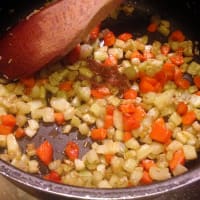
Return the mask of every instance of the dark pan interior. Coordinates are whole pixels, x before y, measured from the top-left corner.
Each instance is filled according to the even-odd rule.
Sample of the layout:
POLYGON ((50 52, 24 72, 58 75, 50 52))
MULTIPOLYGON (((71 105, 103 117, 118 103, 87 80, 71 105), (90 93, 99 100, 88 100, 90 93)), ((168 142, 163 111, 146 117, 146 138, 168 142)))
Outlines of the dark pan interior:
MULTIPOLYGON (((200 32, 199 28, 200 22, 200 15, 199 11, 200 7, 200 1, 178 0, 174 1, 154 0, 138 0, 136 1, 128 1, 135 5, 135 9, 134 14, 130 16, 120 15, 119 20, 113 20, 109 19, 104 22, 103 26, 111 29, 117 34, 124 32, 131 32, 136 37, 146 33, 146 28, 149 22, 152 15, 160 15, 162 19, 170 20, 173 29, 179 29, 183 30, 187 37, 195 41, 200 41, 200 32)), ((32 142, 36 143, 38 146, 43 140, 48 139, 54 146, 54 159, 61 159, 64 157, 63 150, 68 140, 75 140, 79 143, 81 151, 81 156, 89 149, 91 141, 90 138, 82 138, 78 136, 76 130, 72 131, 69 135, 62 134, 60 128, 54 124, 43 124, 40 129, 37 135, 32 139, 24 138, 20 141, 20 145, 25 149, 26 144, 32 142)), ((5 3, 0 2, 0 32, 2 36, 6 29, 14 24, 30 12, 33 8, 37 8, 42 5, 43 5, 44 1, 40 0, 34 1, 21 0, 19 6, 19 2, 8 1, 4 2, 5 3)), ((188 164, 189 170, 194 171, 200 167, 200 157, 198 159, 189 163, 188 164)), ((163 41, 167 40, 159 34, 155 33, 153 34, 149 34, 150 41, 156 40, 163 41)), ((45 174, 47 169, 42 165, 42 172, 45 174)))

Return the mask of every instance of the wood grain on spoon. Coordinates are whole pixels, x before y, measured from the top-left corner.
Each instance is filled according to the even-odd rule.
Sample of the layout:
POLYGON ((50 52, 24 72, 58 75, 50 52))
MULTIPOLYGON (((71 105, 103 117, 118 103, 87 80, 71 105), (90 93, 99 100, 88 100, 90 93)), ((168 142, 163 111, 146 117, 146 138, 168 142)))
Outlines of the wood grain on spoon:
POLYGON ((37 71, 49 63, 54 61, 60 58, 66 54, 89 33, 92 28, 106 18, 107 15, 120 4, 124 0, 59 0, 42 9, 37 12, 33 13, 8 32, 0 41, 0 73, 7 76, 10 79, 19 78, 23 76, 27 76, 37 71))

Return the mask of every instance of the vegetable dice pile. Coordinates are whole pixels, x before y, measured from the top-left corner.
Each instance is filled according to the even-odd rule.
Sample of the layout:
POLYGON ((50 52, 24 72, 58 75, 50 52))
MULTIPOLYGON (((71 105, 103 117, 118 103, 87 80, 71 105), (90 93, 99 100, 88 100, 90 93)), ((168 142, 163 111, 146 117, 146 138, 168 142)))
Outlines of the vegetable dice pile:
POLYGON ((29 173, 40 174, 40 168, 39 161, 48 167, 50 173, 44 174, 44 179, 60 183, 85 187, 108 188, 128 187, 151 183, 155 181, 163 181, 188 171, 186 163, 197 158, 200 147, 200 64, 195 61, 194 43, 186 37, 181 30, 171 30, 169 21, 153 18, 147 29, 148 34, 137 38, 132 34, 127 32, 117 35, 108 29, 101 30, 101 25, 94 28, 84 43, 78 45, 60 62, 42 70, 37 74, 31 77, 24 78, 16 82, 8 83, 2 81, 0 85, 0 146, 2 150, 0 158, 29 173), (91 137, 92 142, 90 150, 81 158, 80 149, 76 140, 66 142, 66 146, 63 150, 64 160, 55 160, 53 156, 54 144, 46 140, 38 146, 32 143, 28 144, 24 153, 17 142, 24 137, 34 137, 40 126, 40 122, 47 123, 55 123, 62 128, 62 134, 70 134, 72 129, 77 130, 81 136, 91 137), (166 36, 166 42, 162 43, 158 41, 149 44, 148 37, 156 32, 166 36))

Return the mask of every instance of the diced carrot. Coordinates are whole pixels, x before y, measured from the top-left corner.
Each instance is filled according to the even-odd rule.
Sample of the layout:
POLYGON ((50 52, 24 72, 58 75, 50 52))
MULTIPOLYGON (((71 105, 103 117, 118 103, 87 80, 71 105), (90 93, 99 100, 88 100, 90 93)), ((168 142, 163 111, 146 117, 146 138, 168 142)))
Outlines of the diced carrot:
POLYGON ((112 115, 115 109, 115 107, 113 105, 109 104, 106 106, 106 114, 111 115, 112 115))
POLYGON ((188 89, 190 86, 190 81, 184 78, 180 78, 180 79, 175 80, 176 85, 181 88, 184 89, 188 89))
POLYGON ((59 84, 59 89, 67 92, 71 90, 72 88, 72 81, 66 81, 59 84))
POLYGON ((95 128, 91 130, 91 138, 94 140, 102 140, 106 138, 107 136, 107 130, 104 128, 95 128))
POLYGON ((145 159, 141 161, 142 167, 147 171, 149 171, 150 168, 157 165, 155 163, 153 160, 147 159, 145 159))
POLYGON ((175 65, 174 64, 169 62, 165 62, 163 65, 162 69, 166 76, 167 80, 173 80, 174 79, 175 71, 175 65))
POLYGON ((152 130, 150 134, 151 139, 161 143, 167 143, 171 137, 172 133, 167 128, 165 122, 163 118, 159 118, 155 120, 152 125, 152 130))
POLYGON ((16 120, 15 116, 11 114, 6 114, 8 115, 2 115, 1 117, 1 121, 3 125, 14 127, 16 124, 16 120))
POLYGON ((53 147, 51 143, 50 143, 46 140, 36 149, 36 153, 40 160, 46 165, 47 165, 52 161, 53 157, 53 147))
POLYGON ((140 121, 145 117, 146 113, 144 109, 143 110, 142 106, 138 106, 140 105, 136 106, 136 109, 134 113, 135 117, 140 121))
POLYGON ((180 68, 179 67, 175 67, 174 80, 176 84, 176 80, 182 79, 183 78, 183 74, 180 68))
POLYGON ((108 87, 104 86, 99 87, 94 89, 91 89, 91 95, 95 98, 100 99, 105 97, 109 95, 110 95, 110 91, 108 87))
POLYGON ((110 164, 112 159, 114 155, 112 154, 105 154, 105 159, 108 165, 109 164, 110 164))
POLYGON ((126 114, 128 113, 131 114, 129 113, 134 113, 136 110, 136 106, 132 103, 128 103, 124 104, 120 104, 119 109, 122 113, 126 114))
POLYGON ((131 131, 140 127, 141 120, 140 122, 139 118, 138 120, 135 115, 123 115, 123 127, 124 131, 131 131))
POLYGON ((160 49, 162 54, 164 55, 168 55, 168 54, 170 51, 170 46, 167 44, 163 44, 165 45, 162 45, 160 49))
POLYGON ((110 128, 113 126, 113 115, 107 114, 106 114, 104 118, 104 127, 105 129, 110 128))
POLYGON ((125 108, 124 107, 122 112, 123 114, 123 127, 124 131, 130 131, 136 129, 140 127, 141 122, 145 115, 146 114, 144 110, 141 106, 133 107, 132 107, 130 103, 130 107, 125 108))
POLYGON ((158 25, 155 23, 153 22, 149 24, 147 28, 147 31, 152 33, 157 31, 158 25))
POLYGON ((183 125, 191 125, 196 119, 196 115, 194 111, 188 111, 187 113, 182 116, 182 121, 183 125))
POLYGON ((169 162, 169 166, 172 172, 179 164, 182 164, 182 166, 185 162, 185 157, 183 149, 178 149, 180 150, 175 151, 172 158, 169 162))
POLYGON ((167 81, 169 80, 168 77, 167 73, 162 69, 160 71, 156 73, 153 77, 154 78, 158 81, 156 82, 159 82, 160 88, 163 88, 167 81))
POLYGON ((140 90, 140 92, 145 93, 150 92, 154 92, 155 91, 155 87, 154 86, 148 79, 144 78, 142 78, 139 84, 140 90))
POLYGON ((176 54, 176 55, 171 56, 170 59, 172 63, 178 66, 182 65, 184 62, 183 56, 181 55, 176 54))
POLYGON ((96 40, 98 38, 100 30, 100 24, 98 25, 97 26, 93 28, 89 35, 91 40, 96 40))
POLYGON ((124 143, 125 142, 129 140, 133 137, 131 133, 131 132, 126 131, 125 133, 124 131, 123 138, 124 143))
POLYGON ((77 61, 79 60, 80 56, 80 44, 78 44, 75 48, 70 51, 68 55, 63 59, 65 59, 67 63, 72 64, 73 64, 77 61))
POLYGON ((18 127, 15 132, 15 136, 18 140, 19 139, 25 136, 25 132, 24 129, 19 127, 19 129, 18 127))
POLYGON ((178 30, 177 30, 173 32, 172 32, 170 36, 169 37, 170 39, 174 41, 178 41, 181 42, 185 40, 185 36, 182 31, 178 30))
POLYGON ((106 67, 112 67, 117 65, 118 63, 118 61, 116 57, 112 55, 109 55, 107 59, 103 62, 103 65, 106 67))
POLYGON ((123 94, 123 98, 126 99, 135 99, 137 96, 137 91, 133 89, 130 89, 126 90, 123 94))
POLYGON ((177 106, 176 110, 179 115, 185 115, 183 114, 187 113, 188 109, 187 104, 183 102, 179 102, 177 106))
POLYGON ((129 40, 129 39, 133 38, 133 35, 130 33, 126 33, 128 32, 124 33, 123 33, 118 36, 118 39, 125 41, 129 40))
POLYGON ((143 53, 141 53, 137 50, 136 50, 132 52, 130 56, 131 59, 136 58, 137 58, 141 61, 145 60, 144 59, 144 56, 141 54, 143 53))
POLYGON ((61 179, 60 175, 55 171, 50 171, 50 173, 46 174, 43 178, 50 181, 60 183, 61 179))
POLYGON ((162 90, 162 86, 160 82, 154 78, 153 77, 149 77, 145 76, 141 78, 139 85, 140 90, 142 93, 153 92, 160 92, 162 90))
POLYGON ((151 177, 150 176, 148 171, 143 171, 143 175, 140 181, 142 182, 140 183, 147 184, 151 184, 153 181, 151 177))
POLYGON ((2 124, 0 124, 0 135, 7 135, 13 132, 13 127, 4 125, 2 124))
POLYGON ((104 40, 104 44, 109 47, 114 45, 114 44, 116 40, 116 38, 113 32, 109 31, 105 33, 103 38, 104 40))
POLYGON ((55 112, 54 114, 55 122, 59 125, 63 124, 65 121, 64 114, 61 112, 55 112))
POLYGON ((79 154, 79 148, 78 144, 74 143, 76 142, 71 141, 69 142, 68 142, 65 148, 65 154, 69 159, 73 161, 74 160, 78 158, 79 154))
POLYGON ((30 88, 34 87, 34 86, 36 82, 34 78, 33 77, 30 77, 26 78, 21 78, 20 81, 24 86, 30 88))
POLYGON ((193 79, 194 82, 196 86, 200 89, 200 76, 195 76, 193 79))

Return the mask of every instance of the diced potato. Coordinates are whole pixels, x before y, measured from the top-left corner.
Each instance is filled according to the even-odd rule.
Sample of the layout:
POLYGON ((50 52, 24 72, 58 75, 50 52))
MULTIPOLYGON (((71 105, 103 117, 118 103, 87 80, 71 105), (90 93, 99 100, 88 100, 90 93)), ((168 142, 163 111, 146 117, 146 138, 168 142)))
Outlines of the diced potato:
POLYGON ((65 101, 67 100, 63 98, 59 98, 53 97, 52 99, 51 97, 50 103, 51 107, 55 109, 55 111, 62 112, 66 110, 70 106, 69 102, 65 101))
POLYGON ((188 169, 184 166, 180 164, 178 165, 177 166, 172 172, 174 176, 177 176, 182 174, 188 171, 188 169))
POLYGON ((132 171, 132 172, 130 176, 130 181, 133 185, 137 185, 140 181, 143 175, 143 168, 142 167, 138 167, 136 168, 132 171))
POLYGON ((112 55, 118 59, 122 59, 123 57, 123 50, 119 48, 109 48, 108 52, 111 56, 112 55))
POLYGON ((28 160, 28 171, 31 173, 38 173, 39 171, 39 165, 38 161, 34 160, 30 160, 29 162, 28 160))
POLYGON ((85 169, 85 165, 83 161, 79 159, 75 159, 74 163, 75 165, 76 170, 79 171, 84 170, 85 169))
POLYGON ((36 129, 29 128, 31 127, 26 127, 24 130, 26 135, 29 137, 31 137, 36 136, 34 135, 38 132, 37 131, 36 129))
POLYGON ((33 104, 35 103, 26 103, 22 101, 20 101, 16 103, 17 111, 18 109, 18 114, 23 114, 21 115, 26 114, 28 114, 31 110, 35 110, 33 109, 37 106, 33 104))
POLYGON ((54 117, 54 112, 53 108, 49 107, 45 107, 47 108, 42 109, 42 118, 44 122, 54 122, 55 118, 54 117))
POLYGON ((183 146, 184 145, 180 142, 176 140, 173 140, 167 147, 166 149, 169 151, 175 152, 176 151, 182 148, 183 146))
POLYGON ((20 152, 20 148, 19 145, 14 135, 13 134, 9 134, 8 136, 7 134, 7 146, 8 154, 13 157, 15 157, 20 154, 21 150, 20 152))
POLYGON ((98 188, 111 188, 111 186, 107 180, 101 180, 98 184, 98 188))
POLYGON ((138 161, 132 158, 130 158, 125 161, 123 167, 125 171, 126 169, 126 171, 131 173, 137 165, 138 163, 138 161))
POLYGON ((30 128, 34 130, 38 130, 39 129, 39 125, 38 121, 34 120, 35 119, 30 119, 29 121, 28 119, 28 124, 30 128))
POLYGON ((183 148, 184 153, 186 161, 187 160, 193 160, 197 158, 197 153, 194 146, 188 145, 184 145, 183 148))
POLYGON ((113 123, 116 129, 121 130, 123 130, 123 122, 122 113, 118 110, 114 110, 113 117, 113 123))
POLYGON ((134 138, 129 139, 128 141, 126 141, 125 145, 128 149, 132 149, 135 150, 139 149, 140 145, 138 141, 134 138))
POLYGON ((107 57, 108 59, 108 53, 104 51, 96 51, 95 50, 94 55, 95 60, 100 61, 104 61, 107 57))
POLYGON ((43 100, 33 100, 27 103, 30 108, 30 111, 32 111, 43 107, 44 105, 42 101, 43 100))
POLYGON ((111 161, 111 167, 114 173, 117 173, 121 172, 124 166, 124 159, 120 157, 114 156, 113 157, 111 161))
POLYGON ((166 180, 172 177, 171 176, 171 175, 168 168, 164 168, 154 167, 154 166, 150 168, 149 173, 149 174, 153 180, 162 181, 166 180))
POLYGON ((140 160, 141 160, 147 157, 152 151, 151 146, 147 144, 145 144, 141 146, 137 151, 137 159, 140 160))

